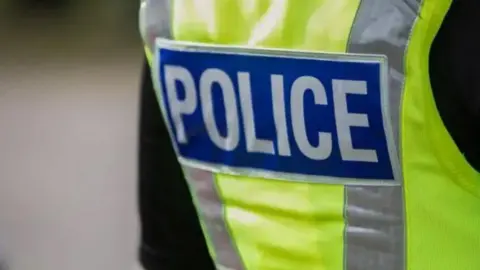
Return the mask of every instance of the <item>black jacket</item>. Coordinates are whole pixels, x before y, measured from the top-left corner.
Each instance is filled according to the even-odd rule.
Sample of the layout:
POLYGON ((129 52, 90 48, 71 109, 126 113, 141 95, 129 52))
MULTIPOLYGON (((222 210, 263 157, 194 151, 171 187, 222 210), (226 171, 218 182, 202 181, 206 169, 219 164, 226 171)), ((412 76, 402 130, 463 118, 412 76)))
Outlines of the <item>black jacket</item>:
MULTIPOLYGON (((192 201, 174 152, 154 92, 147 63, 145 65, 142 84, 141 105, 139 183, 142 242, 140 253, 141 260, 147 270, 215 269, 209 256, 192 201)), ((457 0, 453 5, 439 33, 434 42, 430 56, 430 73, 432 86, 438 109, 445 124, 452 137, 471 165, 480 171, 480 144, 475 140, 480 139, 480 56, 480 40, 478 36, 480 32, 480 0, 457 0)))

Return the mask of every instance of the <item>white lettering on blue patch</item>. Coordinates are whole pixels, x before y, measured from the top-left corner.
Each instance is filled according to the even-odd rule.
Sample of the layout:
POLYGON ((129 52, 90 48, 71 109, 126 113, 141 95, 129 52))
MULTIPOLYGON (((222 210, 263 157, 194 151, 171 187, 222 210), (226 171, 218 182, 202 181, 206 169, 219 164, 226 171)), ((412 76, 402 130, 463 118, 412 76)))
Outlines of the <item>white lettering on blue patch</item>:
POLYGON ((154 75, 161 107, 180 161, 185 164, 217 172, 296 181, 373 184, 392 184, 398 180, 398 160, 388 114, 388 95, 386 58, 379 56, 348 55, 210 46, 161 40, 157 41, 154 75))

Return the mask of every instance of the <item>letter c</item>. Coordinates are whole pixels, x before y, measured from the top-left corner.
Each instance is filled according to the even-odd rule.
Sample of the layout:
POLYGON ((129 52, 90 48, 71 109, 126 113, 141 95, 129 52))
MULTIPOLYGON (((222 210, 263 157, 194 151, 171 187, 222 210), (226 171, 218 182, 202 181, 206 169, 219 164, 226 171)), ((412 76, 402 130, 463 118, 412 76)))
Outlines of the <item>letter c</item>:
POLYGON ((318 134, 319 146, 314 146, 309 142, 305 125, 304 104, 304 96, 306 91, 309 90, 313 92, 315 104, 322 105, 327 105, 327 98, 325 88, 319 80, 310 76, 303 76, 296 79, 293 84, 291 90, 291 111, 293 131, 294 137, 301 152, 307 157, 314 160, 325 160, 331 155, 332 149, 332 133, 320 132, 318 134))

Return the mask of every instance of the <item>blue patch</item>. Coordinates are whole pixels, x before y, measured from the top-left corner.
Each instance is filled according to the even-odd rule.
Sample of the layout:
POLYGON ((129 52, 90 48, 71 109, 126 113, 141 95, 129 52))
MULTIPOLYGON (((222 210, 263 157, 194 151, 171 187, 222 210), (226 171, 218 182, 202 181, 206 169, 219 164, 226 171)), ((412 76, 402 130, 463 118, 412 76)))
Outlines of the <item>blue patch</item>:
POLYGON ((159 42, 156 53, 156 76, 161 104, 176 149, 181 161, 200 165, 213 171, 263 177, 323 182, 354 181, 395 181, 396 155, 388 114, 385 59, 377 56, 328 55, 311 53, 270 51, 257 49, 228 49, 218 50, 214 47, 190 46, 159 42))

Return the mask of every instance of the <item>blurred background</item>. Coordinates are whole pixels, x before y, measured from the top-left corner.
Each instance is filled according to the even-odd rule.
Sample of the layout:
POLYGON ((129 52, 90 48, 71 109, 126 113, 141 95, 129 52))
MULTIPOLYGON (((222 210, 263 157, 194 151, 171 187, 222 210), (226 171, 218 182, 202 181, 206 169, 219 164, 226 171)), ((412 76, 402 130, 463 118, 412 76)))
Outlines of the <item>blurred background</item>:
POLYGON ((136 194, 136 152, 138 87, 142 61, 142 50, 137 31, 137 18, 138 0, 0 0, 0 249, 11 270, 110 270, 133 269, 137 237, 136 194))

